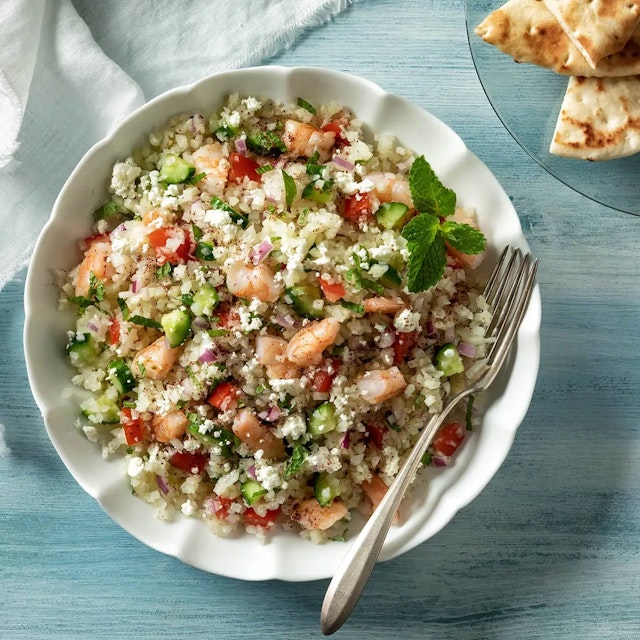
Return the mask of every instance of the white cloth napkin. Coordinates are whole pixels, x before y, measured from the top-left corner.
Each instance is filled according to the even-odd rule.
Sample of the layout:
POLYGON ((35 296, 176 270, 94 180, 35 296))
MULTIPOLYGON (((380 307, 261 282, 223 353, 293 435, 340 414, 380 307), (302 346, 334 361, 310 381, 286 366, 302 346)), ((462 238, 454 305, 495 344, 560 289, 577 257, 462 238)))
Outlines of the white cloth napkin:
POLYGON ((152 3, 101 0, 0 0, 0 220, 0 289, 28 261, 38 234, 48 217, 57 194, 80 157, 132 110, 164 90, 191 82, 213 72, 259 64, 292 44, 305 29, 324 23, 355 0, 180 0, 156 0, 152 3))

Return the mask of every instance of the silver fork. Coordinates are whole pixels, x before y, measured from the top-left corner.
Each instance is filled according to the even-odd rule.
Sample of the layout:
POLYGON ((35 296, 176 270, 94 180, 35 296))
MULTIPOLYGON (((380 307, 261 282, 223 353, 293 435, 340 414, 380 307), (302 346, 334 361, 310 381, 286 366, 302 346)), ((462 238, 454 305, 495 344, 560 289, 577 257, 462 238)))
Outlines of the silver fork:
POLYGON ((524 316, 534 287, 538 263, 530 254, 522 255, 521 250, 506 246, 485 288, 485 297, 494 310, 486 335, 494 339, 483 367, 470 387, 447 398, 443 411, 431 418, 383 499, 370 518, 344 558, 330 584, 324 599, 321 614, 321 630, 326 635, 332 634, 342 626, 354 608, 366 584, 376 562, 393 518, 408 486, 414 477, 421 460, 438 429, 454 406, 462 399, 487 388, 493 382, 505 361, 524 316))

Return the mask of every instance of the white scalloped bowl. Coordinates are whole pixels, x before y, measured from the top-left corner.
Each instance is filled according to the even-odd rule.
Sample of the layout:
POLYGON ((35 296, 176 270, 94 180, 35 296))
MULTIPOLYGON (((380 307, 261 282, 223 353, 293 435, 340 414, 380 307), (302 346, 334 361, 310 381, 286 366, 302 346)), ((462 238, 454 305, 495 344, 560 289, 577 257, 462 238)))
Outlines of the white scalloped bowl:
MULTIPOLYGON (((493 175, 450 128, 417 106, 359 77, 320 68, 287 68, 271 66, 246 69, 218 74, 192 85, 167 92, 140 108, 86 154, 65 184, 54 205, 53 212, 38 241, 28 273, 25 296, 25 354, 31 387, 53 445, 79 485, 97 500, 111 518, 146 545, 208 572, 248 580, 282 579, 294 582, 331 577, 351 542, 315 545, 292 533, 277 532, 265 545, 249 534, 228 538, 216 538, 202 521, 185 517, 170 523, 156 519, 153 508, 131 494, 123 460, 104 461, 97 448, 74 427, 79 408, 63 396, 73 372, 65 357, 66 330, 72 325, 73 314, 59 313, 52 269, 67 270, 79 262, 78 240, 89 235, 93 212, 104 200, 113 163, 128 156, 149 132, 180 112, 211 112, 220 107, 229 92, 268 97, 291 102, 301 95, 313 103, 339 102, 350 107, 372 132, 393 132, 404 145, 424 155, 444 183, 455 190, 462 205, 474 207, 489 244, 488 269, 494 264, 499 250, 508 243, 527 249, 515 209, 493 175)), ((513 357, 490 390, 480 428, 468 437, 450 468, 426 470, 430 480, 413 493, 404 509, 403 525, 391 529, 381 555, 383 561, 404 553, 437 533, 485 487, 505 459, 533 394, 539 361, 540 296, 537 288, 519 333, 513 357)))

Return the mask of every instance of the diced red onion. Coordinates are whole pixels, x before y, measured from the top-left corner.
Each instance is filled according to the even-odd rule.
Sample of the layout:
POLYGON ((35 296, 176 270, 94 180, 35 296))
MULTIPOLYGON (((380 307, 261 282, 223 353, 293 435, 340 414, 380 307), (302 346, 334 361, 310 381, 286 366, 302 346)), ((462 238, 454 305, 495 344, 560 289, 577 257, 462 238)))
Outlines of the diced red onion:
POLYGON ((268 408, 267 414, 265 419, 269 422, 274 422, 280 418, 281 414, 281 410, 276 404, 268 408))
POLYGON ((438 467, 444 467, 448 466, 450 461, 450 457, 437 454, 432 456, 431 463, 432 461, 433 466, 438 467))
POLYGON ((250 258, 251 258, 253 264, 257 265, 264 261, 269 254, 274 248, 272 243, 267 240, 263 240, 259 245, 252 250, 250 258))
POLYGON ((132 278, 131 283, 132 291, 134 294, 138 292, 138 280, 134 278, 132 278))
POLYGON ((117 232, 122 232, 126 230, 126 228, 125 223, 121 223, 113 230, 117 232))
POLYGON ((94 332, 97 332, 99 329, 99 327, 93 323, 92 322, 88 322, 87 325, 90 330, 94 332))
POLYGON ((255 467, 256 466, 252 465, 247 469, 247 475, 253 479, 254 480, 256 480, 256 472, 255 467))
POLYGON ((340 156, 334 156, 332 160, 334 164, 348 171, 352 171, 355 169, 355 165, 344 158, 340 156))
POLYGON ((215 361, 217 357, 216 353, 212 350, 211 349, 207 349, 200 354, 199 359, 200 362, 207 363, 213 362, 215 361))
POLYGON ((199 329, 206 329, 209 327, 209 323, 205 318, 201 316, 197 316, 192 322, 192 331, 194 328, 199 329))
POLYGON ((247 152, 247 148, 245 139, 241 137, 240 137, 236 139, 235 143, 236 149, 240 154, 244 156, 247 152))
POLYGON ((277 204, 278 202, 276 199, 270 196, 266 196, 264 200, 272 204, 277 204))
POLYGON ((281 326, 285 328, 295 328, 298 324, 296 320, 292 316, 288 315, 278 314, 275 318, 275 322, 281 326))
POLYGON ((458 345, 458 350, 459 354, 465 356, 470 357, 474 357, 476 353, 476 346, 465 342, 460 342, 458 345))
POLYGON ((157 485, 160 491, 166 496, 169 492, 169 487, 166 481, 162 476, 158 475, 156 476, 157 484, 157 485))
POLYGON ((455 329, 452 325, 445 330, 444 337, 445 341, 449 342, 453 341, 453 340, 455 336, 455 329))
POLYGON ((426 328, 427 336, 430 337, 435 335, 436 333, 434 324, 432 320, 428 320, 426 324, 426 328))
POLYGON ((222 507, 221 502, 217 498, 213 497, 209 497, 203 502, 203 506, 206 514, 210 516, 215 515, 217 511, 222 507))
POLYGON ((340 446, 345 449, 348 449, 350 445, 350 437, 349 432, 346 432, 340 442, 340 446))

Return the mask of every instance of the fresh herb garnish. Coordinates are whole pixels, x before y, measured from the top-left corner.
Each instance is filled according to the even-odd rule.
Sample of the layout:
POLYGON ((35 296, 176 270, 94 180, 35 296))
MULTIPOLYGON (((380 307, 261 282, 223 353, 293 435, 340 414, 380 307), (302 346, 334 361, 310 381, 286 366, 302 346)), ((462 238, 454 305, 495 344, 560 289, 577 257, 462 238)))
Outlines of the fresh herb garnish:
POLYGON ((198 241, 203 237, 203 232, 201 228, 194 224, 191 225, 193 235, 195 240, 198 241))
POLYGON ((355 303, 343 300, 342 300, 340 305, 352 312, 360 315, 364 315, 364 306, 360 304, 355 303))
POLYGON ((434 285, 442 278, 446 264, 446 255, 445 240, 453 248, 465 254, 478 254, 485 250, 486 239, 482 233, 469 225, 443 219, 455 214, 456 193, 442 184, 424 157, 420 156, 414 162, 411 169, 409 180, 411 194, 414 205, 420 213, 406 224, 401 235, 407 242, 409 254, 407 278, 409 292, 425 291, 434 285))
POLYGON ((123 299, 119 297, 117 299, 117 303, 120 309, 122 314, 123 320, 127 321, 129 319, 130 313, 128 308, 124 299, 123 299))
POLYGON ((160 267, 156 270, 156 275, 157 279, 161 279, 171 274, 172 270, 172 265, 168 262, 166 262, 160 267))
POLYGON ((149 328, 162 329, 162 325, 158 322, 153 320, 152 319, 137 315, 129 317, 128 322, 149 328))
POLYGON ((214 131, 214 135, 222 142, 227 140, 234 135, 235 135, 236 131, 234 128, 227 125, 221 125, 214 131))
POLYGON ((293 442, 293 451, 291 457, 286 463, 284 473, 284 479, 287 479, 297 473, 301 468, 308 455, 308 450, 298 441, 293 442))
POLYGON ((295 199, 297 193, 297 189, 295 181, 287 172, 283 170, 282 173, 284 183, 287 209, 290 209, 295 199))
POLYGON ((309 209, 305 207, 298 217, 298 221, 297 221, 300 226, 304 226, 306 224, 308 217, 309 213, 309 209))
POLYGON ((201 241, 197 243, 194 253, 194 256, 199 259, 205 261, 215 261, 214 248, 214 244, 202 241, 201 241))
POLYGON ((214 196, 211 201, 211 205, 213 209, 227 212, 233 221, 240 224, 243 229, 248 226, 248 219, 247 217, 219 198, 214 196))
POLYGON ((265 163, 256 169, 256 174, 257 172, 260 176, 261 175, 268 172, 273 170, 273 166, 271 164, 265 163))
POLYGON ((315 107, 307 101, 300 97, 297 100, 297 105, 302 108, 306 110, 313 115, 315 115, 316 111, 315 107))
POLYGON ((91 270, 89 277, 89 289, 86 297, 82 296, 74 296, 69 299, 71 302, 79 306, 81 311, 84 312, 88 306, 94 304, 97 306, 99 302, 103 301, 105 293, 104 286, 91 270))
POLYGON ((201 173, 196 174, 184 181, 184 184, 191 185, 195 185, 201 180, 206 177, 206 173, 205 172, 201 172, 201 173))
POLYGON ((206 331, 210 337, 220 337, 224 336, 229 335, 229 331, 225 329, 210 329, 206 331))

